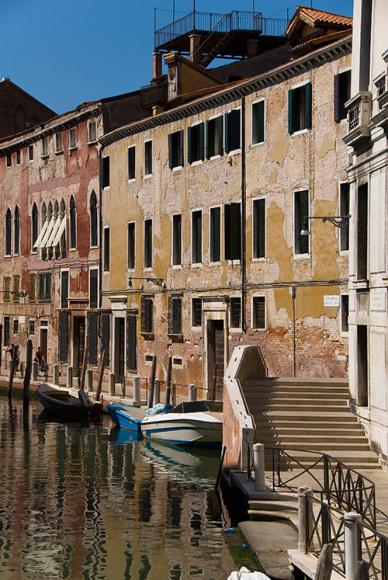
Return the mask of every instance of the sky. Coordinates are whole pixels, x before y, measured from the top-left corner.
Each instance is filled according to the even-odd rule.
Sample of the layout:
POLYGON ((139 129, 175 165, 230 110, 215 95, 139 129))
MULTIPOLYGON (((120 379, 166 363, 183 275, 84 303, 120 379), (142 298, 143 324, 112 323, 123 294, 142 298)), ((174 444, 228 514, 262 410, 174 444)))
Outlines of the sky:
MULTIPOLYGON (((173 0, 0 0, 0 77, 7 77, 58 113, 62 113, 75 107, 82 102, 127 92, 149 84, 152 74, 153 33, 155 9, 158 28, 172 21, 173 0)), ((236 10, 252 11, 253 7, 267 17, 282 18, 286 16, 286 8, 291 15, 296 7, 292 0, 196 0, 196 10, 221 13, 236 10)), ((353 0, 311 0, 313 7, 348 15, 352 14, 353 0)), ((175 0, 176 18, 190 12, 193 6, 193 0, 175 0)), ((310 0, 298 2, 310 6, 310 0)))

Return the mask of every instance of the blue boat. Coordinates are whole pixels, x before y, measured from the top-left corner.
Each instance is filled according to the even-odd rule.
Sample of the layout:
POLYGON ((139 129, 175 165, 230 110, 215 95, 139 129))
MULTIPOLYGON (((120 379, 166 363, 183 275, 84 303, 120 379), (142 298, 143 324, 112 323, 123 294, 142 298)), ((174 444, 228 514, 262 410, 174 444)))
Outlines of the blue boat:
POLYGON ((114 423, 121 428, 127 429, 139 433, 141 430, 141 422, 144 415, 144 410, 133 406, 129 404, 117 403, 110 403, 107 405, 107 409, 114 423))
POLYGON ((141 432, 137 432, 130 430, 126 429, 122 429, 117 425, 110 431, 109 438, 110 442, 114 445, 127 445, 141 440, 142 438, 141 432))

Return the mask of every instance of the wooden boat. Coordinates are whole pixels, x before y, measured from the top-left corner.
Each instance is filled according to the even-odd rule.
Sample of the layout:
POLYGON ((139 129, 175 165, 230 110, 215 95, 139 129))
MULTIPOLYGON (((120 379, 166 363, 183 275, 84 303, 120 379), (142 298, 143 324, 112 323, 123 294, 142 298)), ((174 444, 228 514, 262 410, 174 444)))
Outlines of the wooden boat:
POLYGON ((219 447, 222 443, 222 429, 223 425, 222 406, 222 402, 204 401, 197 401, 195 402, 184 402, 174 407, 166 412, 147 416, 142 420, 141 427, 143 435, 162 442, 178 445, 189 445, 211 447, 219 447))
POLYGON ((118 427, 122 428, 139 433, 140 433, 141 429, 141 421, 145 414, 145 410, 140 408, 129 404, 119 403, 110 403, 107 405, 107 409, 113 421, 118 427))
POLYGON ((66 390, 58 389, 46 384, 42 384, 38 386, 37 394, 38 398, 46 411, 63 417, 67 416, 70 418, 77 417, 86 419, 92 417, 100 415, 102 411, 102 407, 100 403, 91 403, 71 395, 66 390))

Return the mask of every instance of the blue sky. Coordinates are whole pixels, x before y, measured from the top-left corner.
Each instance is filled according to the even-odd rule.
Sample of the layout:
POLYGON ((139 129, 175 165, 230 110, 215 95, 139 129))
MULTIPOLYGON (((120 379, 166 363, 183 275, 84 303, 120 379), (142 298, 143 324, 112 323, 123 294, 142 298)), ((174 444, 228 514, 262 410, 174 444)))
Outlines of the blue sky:
MULTIPOLYGON (((152 72, 154 9, 159 7, 157 23, 161 26, 171 20, 172 0, 32 0, 0 0, 0 20, 1 24, 0 43, 0 77, 6 76, 59 113, 71 109, 81 102, 130 91, 150 83, 152 72)), ((232 10, 252 10, 253 0, 196 0, 196 10, 226 12, 232 10)), ((270 2, 255 0, 255 11, 262 11, 264 16, 285 17, 287 7, 291 14, 296 7, 290 0, 274 0, 270 2)), ((313 0, 314 7, 344 14, 351 15, 353 0, 313 0)), ((175 0, 177 17, 192 10, 192 0, 175 0)), ((310 5, 309 1, 299 3, 310 5)))

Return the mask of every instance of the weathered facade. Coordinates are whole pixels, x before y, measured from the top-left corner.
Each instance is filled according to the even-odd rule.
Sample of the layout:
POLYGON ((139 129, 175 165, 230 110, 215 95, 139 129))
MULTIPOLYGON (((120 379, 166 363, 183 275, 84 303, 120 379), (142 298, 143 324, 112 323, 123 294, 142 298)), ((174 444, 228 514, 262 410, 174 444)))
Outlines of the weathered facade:
MULTIPOLYGON (((327 40, 317 38, 313 17, 324 18, 326 13, 306 10, 309 20, 300 9, 289 29, 299 38, 287 63, 246 81, 194 94, 187 103, 175 107, 176 83, 171 88, 168 110, 103 136, 102 158, 110 173, 102 192, 103 250, 102 277, 102 307, 111 313, 110 365, 117 377, 148 376, 153 353, 158 357, 158 378, 165 379, 169 357, 172 357, 174 381, 179 384, 195 383, 209 391, 222 383, 223 371, 235 345, 256 343, 261 347, 270 375, 347 376, 347 326, 348 240, 346 228, 340 231, 327 222, 308 220, 311 236, 301 236, 306 217, 348 214, 345 134, 346 124, 344 109, 350 74, 351 39, 346 31, 327 32, 327 40)), ((177 79, 184 61, 168 57, 169 79, 177 79)))
POLYGON ((388 271, 387 236, 388 171, 387 140, 388 118, 388 47, 386 29, 388 18, 388 8, 385 0, 356 0, 354 6, 353 62, 352 95, 347 105, 349 126, 345 141, 351 149, 349 180, 351 184, 351 241, 349 293, 350 389, 355 410, 369 433, 372 443, 386 463, 388 455, 388 329, 387 306, 388 271))

